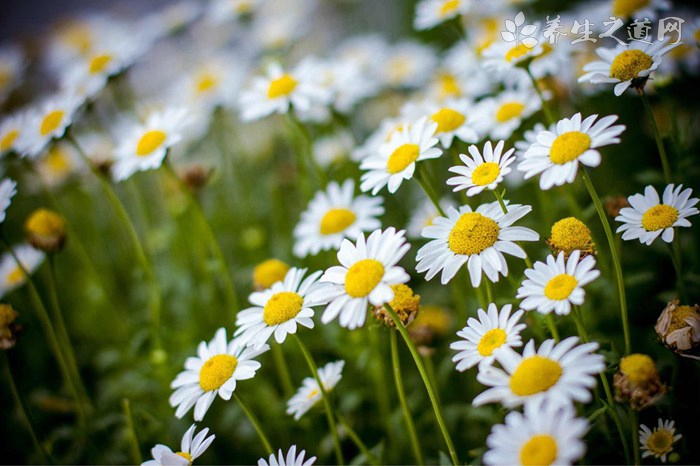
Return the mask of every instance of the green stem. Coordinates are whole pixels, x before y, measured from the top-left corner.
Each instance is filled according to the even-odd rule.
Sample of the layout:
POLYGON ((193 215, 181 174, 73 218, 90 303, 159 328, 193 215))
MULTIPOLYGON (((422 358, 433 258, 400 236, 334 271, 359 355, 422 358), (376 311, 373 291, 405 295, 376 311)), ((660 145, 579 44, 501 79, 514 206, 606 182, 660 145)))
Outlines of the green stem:
POLYGON ((494 189, 492 192, 499 203, 504 214, 507 214, 508 212, 507 208, 503 199, 503 196, 497 192, 498 191, 494 189))
POLYGON ((630 420, 631 424, 632 432, 633 445, 632 446, 634 454, 634 465, 640 465, 641 463, 639 443, 639 437, 638 433, 639 429, 638 415, 637 412, 630 408, 630 420))
POLYGON ((534 89, 539 97, 541 101, 542 107, 548 126, 554 123, 554 118, 548 105, 548 104, 544 98, 542 91, 540 89, 536 79, 530 70, 529 66, 526 66, 525 69, 532 82, 534 89))
POLYGON ((631 350, 631 345, 626 298, 622 268, 611 228, 601 201, 593 185, 585 168, 581 166, 583 181, 593 201, 604 229, 610 250, 617 282, 622 324, 625 344, 625 355, 630 354, 631 350))
POLYGON ((352 429, 347 421, 337 409, 334 412, 336 418, 343 427, 347 431, 348 435, 353 441, 360 450, 365 457, 368 462, 373 465, 378 465, 379 463, 378 459, 373 455, 369 449, 364 443, 356 432, 352 429))
POLYGON ((425 464, 418 437, 416 433, 415 427, 406 397, 402 380, 400 364, 397 345, 396 331, 392 328, 390 332, 391 350, 391 354, 394 378, 396 389, 403 412, 406 425, 409 434, 411 445, 416 462, 420 466, 425 464))
POLYGON ((142 456, 140 450, 134 422, 129 400, 125 398, 122 401, 122 406, 124 415, 126 422, 128 434, 128 438, 132 457, 134 464, 142 464, 142 456))
POLYGON ((274 452, 269 441, 261 427, 260 422, 239 395, 234 391, 233 394, 234 399, 238 402, 244 413, 251 423, 256 431, 260 439, 263 444, 264 448, 268 455, 272 455, 274 452))
POLYGON ((437 195, 426 176, 420 166, 417 166, 414 176, 418 182, 441 216, 446 217, 448 216, 445 213, 439 203, 439 199, 437 195))
POLYGON ((560 338, 554 317, 554 316, 551 312, 546 315, 546 323, 552 337, 554 338, 556 342, 560 342, 560 338))
POLYGON ((487 299, 488 303, 494 303, 494 294, 492 282, 487 278, 483 280, 483 281, 486 291, 487 299))
POLYGON ((658 125, 647 96, 643 90, 640 90, 639 93, 644 107, 652 126, 657 147, 661 161, 665 180, 667 184, 671 184, 672 180, 671 171, 663 141, 658 125))
POLYGON ((298 161, 303 164, 305 161, 311 167, 315 174, 321 187, 324 189, 327 183, 327 178, 323 169, 321 168, 313 154, 313 145, 311 135, 306 127, 297 117, 292 111, 288 115, 288 120, 290 125, 296 133, 297 139, 300 143, 295 148, 302 154, 298 161))
POLYGON ((301 339, 296 333, 293 336, 297 342, 306 360, 308 366, 320 389, 328 423, 334 441, 334 445, 337 464, 342 465, 344 463, 340 441, 333 415, 328 393, 319 376, 317 366, 310 352, 301 339))
POLYGON ((280 345, 272 345, 272 352, 278 375, 281 381, 283 391, 286 398, 291 397, 294 393, 294 388, 291 379, 290 373, 280 345))
POLYGON ((456 466, 459 462, 454 446, 445 424, 441 409, 436 396, 435 391, 431 384, 421 358, 407 331, 401 322, 397 314, 387 302, 384 306, 409 349, 420 374, 429 396, 435 415, 438 424, 446 444, 452 462, 456 466))
POLYGON ((377 357, 372 366, 376 396, 379 412, 387 438, 391 438, 390 409, 389 392, 387 389, 388 385, 386 377, 384 350, 381 343, 384 341, 379 339, 379 329, 369 329, 366 333, 369 339, 369 345, 373 354, 377 357))
POLYGON ((676 274, 677 284, 677 291, 682 302, 687 302, 687 295, 685 289, 682 270, 682 258, 680 248, 676 239, 673 240, 668 246, 670 250, 670 253, 675 270, 676 274))

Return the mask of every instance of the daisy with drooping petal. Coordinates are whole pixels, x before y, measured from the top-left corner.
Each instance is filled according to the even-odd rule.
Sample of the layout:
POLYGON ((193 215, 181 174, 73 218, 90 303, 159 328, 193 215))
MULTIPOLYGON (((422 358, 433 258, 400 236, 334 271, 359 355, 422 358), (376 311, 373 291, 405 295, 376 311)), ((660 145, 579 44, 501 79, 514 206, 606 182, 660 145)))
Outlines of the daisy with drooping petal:
POLYGON ((185 363, 185 370, 178 374, 170 387, 176 390, 170 397, 169 402, 172 407, 177 407, 175 416, 181 418, 194 406, 194 417, 195 421, 201 421, 217 395, 228 401, 236 387, 238 380, 252 379, 261 365, 252 359, 270 349, 268 345, 264 345, 259 349, 244 346, 241 341, 234 339, 228 342, 225 328, 220 328, 209 343, 203 341, 199 344, 196 357, 189 357, 185 363))
POLYGON ((62 137, 67 129, 72 123, 74 113, 83 102, 78 96, 66 93, 52 98, 27 113, 25 129, 21 131, 15 147, 21 155, 33 158, 38 156, 52 139, 62 137))
POLYGON ((306 210, 301 214, 301 218, 294 230, 295 243, 293 251, 297 257, 304 257, 310 254, 318 254, 321 250, 337 249, 345 237, 353 241, 364 231, 373 231, 381 226, 380 221, 376 218, 384 213, 382 197, 372 197, 361 195, 354 197, 354 183, 353 179, 347 179, 340 185, 334 181, 330 182, 324 191, 318 191, 310 202, 306 210))
POLYGON ((639 442, 642 453, 642 459, 651 456, 661 459, 665 463, 668 455, 673 449, 673 444, 683 436, 680 434, 675 434, 674 421, 670 420, 665 421, 659 418, 657 427, 652 430, 644 424, 640 424, 639 435, 639 442))
POLYGON ((504 345, 515 347, 522 346, 520 332, 527 326, 523 323, 518 323, 525 311, 519 310, 511 316, 512 305, 508 304, 502 307, 500 314, 495 303, 491 303, 488 307, 488 314, 482 309, 478 309, 478 319, 469 318, 466 326, 456 334, 463 339, 451 344, 449 348, 459 351, 451 360, 456 363, 456 369, 462 372, 478 364, 484 366, 492 364, 495 358, 494 352, 504 345))
POLYGON ((639 239, 640 242, 649 245, 660 236, 666 243, 672 243, 674 236, 674 227, 690 227, 691 223, 686 218, 690 216, 698 214, 699 210, 695 205, 699 202, 698 198, 691 198, 692 189, 688 188, 684 190, 682 185, 669 184, 664 190, 662 199, 660 200, 657 191, 651 186, 646 186, 644 194, 635 194, 629 197, 628 201, 631 207, 620 208, 620 214, 615 220, 624 223, 615 231, 618 233, 622 232, 622 240, 628 240, 639 239))
POLYGON ((242 343, 258 349, 262 347, 273 334, 277 343, 283 343, 287 335, 296 333, 298 324, 308 328, 314 327, 312 306, 323 304, 312 300, 307 296, 322 272, 318 271, 303 279, 307 269, 292 268, 287 273, 283 280, 273 284, 270 288, 264 291, 252 293, 249 297, 249 301, 256 306, 240 311, 237 315, 235 337, 239 337, 242 343))
POLYGON ((164 110, 151 113, 145 122, 134 127, 124 138, 115 150, 115 159, 112 169, 113 178, 117 181, 125 180, 137 172, 160 167, 166 155, 169 148, 181 141, 183 128, 187 123, 187 110, 183 108, 169 108, 164 110))
POLYGON ((44 253, 27 244, 22 244, 13 247, 13 251, 22 266, 20 266, 12 255, 8 252, 4 253, 0 259, 0 298, 4 297, 8 293, 21 286, 26 282, 27 278, 25 270, 31 275, 42 263, 45 257, 44 253))
POLYGON ((360 169, 368 171, 361 176, 361 188, 362 192, 372 191, 372 195, 376 195, 385 185, 391 194, 397 191, 403 180, 412 178, 416 167, 416 162, 428 159, 436 158, 443 154, 441 150, 435 147, 439 140, 434 136, 439 124, 424 117, 410 125, 404 125, 400 132, 393 133, 391 140, 380 147, 379 154, 370 156, 362 161, 360 169))
POLYGON ((516 298, 526 298, 521 302, 521 307, 526 310, 536 310, 543 314, 548 314, 553 311, 558 315, 566 315, 570 313, 572 305, 582 305, 586 296, 583 287, 593 281, 600 275, 599 271, 594 269, 596 262, 594 257, 590 255, 579 261, 581 250, 574 250, 567 259, 564 251, 560 252, 556 259, 551 255, 547 257, 546 264, 539 261, 534 264, 533 268, 524 270, 526 278, 518 290, 516 298))
POLYGON ((262 458, 258 460, 258 466, 312 466, 316 460, 315 456, 309 458, 305 460, 306 451, 302 449, 297 457, 295 444, 289 450, 285 458, 285 456, 280 448, 276 457, 274 453, 269 456, 269 460, 262 458))
POLYGON ((196 424, 192 424, 182 437, 180 451, 174 452, 167 446, 160 444, 151 449, 153 459, 148 461, 143 462, 141 466, 191 466, 194 460, 203 454, 215 439, 215 435, 207 436, 209 429, 205 428, 195 436, 196 424))
POLYGON ((583 120, 579 112, 572 117, 560 120, 556 125, 551 127, 551 131, 547 130, 540 132, 537 136, 537 140, 525 153, 517 168, 524 173, 525 180, 541 173, 540 184, 541 189, 546 190, 554 186, 560 186, 574 181, 578 172, 578 166, 579 162, 586 166, 595 167, 601 163, 601 156, 598 148, 606 145, 620 143, 619 135, 625 130, 625 125, 618 125, 612 126, 617 119, 617 115, 609 115, 595 122, 598 115, 592 115, 583 120))
MULTIPOLYGON (((298 420, 316 404, 322 397, 322 393, 316 380, 314 377, 307 377, 302 381, 302 385, 292 398, 288 399, 286 413, 294 416, 294 420, 298 420)), ((342 378, 342 373, 345 362, 341 360, 329 363, 318 369, 318 375, 326 392, 330 392, 342 378)))
POLYGON ((586 448, 583 439, 590 426, 585 418, 577 418, 573 405, 557 406, 546 402, 527 404, 524 409, 524 413, 513 411, 506 415, 504 425, 494 425, 486 442, 490 449, 483 456, 484 464, 498 466, 527 465, 572 465, 585 454, 586 448))
POLYGON ((488 134, 491 139, 498 140, 507 140, 521 124, 523 120, 529 117, 541 108, 541 100, 531 86, 524 86, 520 88, 507 89, 494 97, 484 99, 478 103, 476 119, 480 122, 477 130, 480 135, 488 134))
POLYGON ((498 202, 481 204, 474 212, 468 204, 457 209, 451 207, 447 209, 447 217, 437 217, 430 226, 423 230, 422 237, 433 239, 418 251, 416 270, 421 273, 426 272, 426 279, 430 280, 442 269, 441 283, 446 284, 455 276, 460 267, 467 264, 473 286, 478 287, 481 282, 482 270, 492 282, 498 282, 499 274, 506 276, 509 270, 503 253, 522 258, 526 257, 525 251, 514 241, 537 241, 540 235, 528 228, 511 225, 531 211, 531 206, 523 205, 508 205, 508 213, 504 214, 498 202))
POLYGON ((416 11, 413 26, 416 30, 424 30, 432 28, 441 23, 468 12, 471 6, 471 0, 421 0, 416 6, 416 11))
POLYGON ((522 356, 505 344, 495 354, 495 358, 504 369, 491 366, 480 369, 477 379, 480 383, 491 387, 473 399, 472 405, 478 406, 488 403, 499 402, 509 409, 524 404, 536 402, 544 399, 556 406, 569 405, 576 401, 586 403, 591 400, 590 389, 596 385, 595 376, 605 369, 604 356, 593 353, 599 348, 598 343, 594 342, 577 345, 579 337, 568 337, 557 344, 553 339, 545 340, 536 352, 534 339, 526 344, 522 356))
POLYGON ((4 223, 6 216, 6 212, 11 204, 12 199, 17 192, 17 184, 14 180, 7 178, 0 180, 0 224, 4 223))
POLYGON ((511 172, 510 164, 515 160, 513 156, 514 149, 510 149, 503 154, 504 141, 499 141, 494 149, 490 140, 484 144, 483 156, 475 145, 469 146, 468 150, 472 157, 468 157, 465 153, 458 156, 466 166, 454 166, 448 170, 459 175, 447 179, 447 185, 454 186, 453 191, 467 190, 466 195, 470 197, 478 194, 487 189, 494 190, 507 174, 511 172))
POLYGON ((583 70, 588 72, 579 78, 577 82, 606 83, 615 83, 614 94, 618 97, 631 86, 642 90, 646 82, 650 76, 660 65, 663 55, 680 44, 670 44, 666 41, 646 43, 635 41, 630 44, 621 44, 614 48, 599 48, 595 51, 603 61, 594 61, 584 66, 583 70))
POLYGON ((364 324, 369 304, 381 306, 392 300, 394 295, 391 285, 409 281, 409 275, 397 264, 411 246, 405 241, 404 230, 398 231, 391 227, 383 231, 379 230, 373 231, 366 240, 362 232, 355 244, 344 238, 337 255, 340 265, 331 267, 324 273, 320 280, 320 286, 311 294, 311 298, 329 303, 321 318, 322 322, 326 324, 338 317, 340 325, 351 330, 360 327, 364 324))

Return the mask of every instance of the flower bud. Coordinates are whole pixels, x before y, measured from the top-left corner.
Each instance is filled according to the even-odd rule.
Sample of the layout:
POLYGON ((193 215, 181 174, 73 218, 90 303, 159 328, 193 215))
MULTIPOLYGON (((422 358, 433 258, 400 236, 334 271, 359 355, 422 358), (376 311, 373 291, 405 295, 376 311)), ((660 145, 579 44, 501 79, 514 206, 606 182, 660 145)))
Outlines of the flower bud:
POLYGON ((46 252, 55 252, 59 251, 64 247, 66 239, 65 222, 62 216, 57 213, 50 210, 41 208, 36 210, 30 215, 25 224, 25 228, 30 244, 39 250, 46 252))
POLYGON ((666 386, 661 383, 654 361, 648 356, 643 354, 635 353, 621 359, 619 369, 614 378, 615 396, 616 400, 621 402, 628 401, 633 409, 638 410, 644 409, 657 401, 665 394, 667 390, 666 386))
POLYGON ((271 287, 275 283, 284 279, 290 267, 282 261, 277 259, 269 259, 260 263, 254 268, 253 275, 253 288, 258 291, 264 290, 271 287))

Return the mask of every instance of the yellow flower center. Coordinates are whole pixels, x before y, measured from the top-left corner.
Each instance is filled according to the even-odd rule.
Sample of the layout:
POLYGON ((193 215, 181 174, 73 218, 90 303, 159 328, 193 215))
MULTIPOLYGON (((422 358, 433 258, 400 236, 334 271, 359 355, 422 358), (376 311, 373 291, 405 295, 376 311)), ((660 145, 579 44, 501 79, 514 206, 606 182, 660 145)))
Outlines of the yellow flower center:
POLYGON ((15 320, 19 315, 12 307, 11 305, 5 304, 0 304, 0 328, 5 327, 11 323, 15 321, 15 320))
POLYGON ((303 298, 295 292, 283 291, 275 294, 269 299, 264 308, 263 313, 263 321, 269 326, 278 325, 294 318, 301 311, 303 304, 303 298))
POLYGON ((226 354, 219 354, 210 358, 205 362, 200 370, 199 377, 199 385, 205 392, 219 389, 223 384, 231 378, 238 364, 238 359, 234 356, 226 354))
POLYGON ((235 11, 240 14, 245 14, 251 11, 253 6, 252 2, 246 1, 242 1, 235 7, 235 11))
POLYGON ((98 74, 104 71, 106 67, 112 60, 112 56, 107 54, 101 54, 103 55, 98 55, 92 58, 89 65, 89 72, 92 74, 98 74))
POLYGON ((495 117, 498 122, 504 123, 510 120, 521 116, 525 108, 525 105, 519 102, 509 102, 504 104, 500 107, 496 113, 495 117))
POLYGON ((612 10, 613 16, 616 16, 625 18, 629 17, 633 14, 640 9, 645 7, 649 4, 650 0, 613 0, 612 10))
POLYGON ((558 221, 552 226, 550 243, 555 249, 568 252, 575 250, 589 250, 592 242, 591 233, 589 229, 584 223, 573 217, 568 217, 558 221))
POLYGON ((47 209, 40 208, 33 212, 27 220, 25 224, 26 231, 31 235, 43 236, 45 237, 63 235, 65 226, 65 221, 60 215, 47 209))
POLYGON ((553 163, 561 165, 575 160, 587 150, 591 147, 591 138, 585 133, 577 131, 571 131, 562 134, 557 137, 552 144, 550 152, 550 159, 553 163))
POLYGON ((667 334, 679 329, 688 327, 689 325, 686 319, 691 318, 696 319, 700 319, 700 314, 695 306, 683 305, 681 306, 677 306, 671 315, 671 322, 668 329, 667 334))
POLYGON ((53 146, 48 152, 43 161, 46 167, 48 167, 49 171, 55 174, 63 174, 71 170, 71 163, 70 159, 64 150, 57 146, 53 146))
POLYGON ((519 43, 509 50, 504 57, 506 61, 511 62, 520 58, 527 54, 531 50, 523 44, 519 43))
POLYGON ((648 438, 646 442, 647 447, 656 457, 668 453, 672 450, 673 442, 673 437, 672 433, 665 429, 661 430, 655 430, 648 438))
POLYGON ((273 284, 284 279, 290 267, 282 261, 277 259, 269 259, 255 266, 253 273, 253 281, 255 286, 262 289, 267 289, 273 284))
POLYGON ((186 459, 191 466, 193 460, 191 454, 186 452, 177 452, 176 455, 180 456, 186 459))
POLYGON ((557 383, 563 372, 562 368, 559 363, 548 358, 539 356, 532 356, 523 360, 511 376, 509 386, 513 393, 519 396, 528 396, 548 390, 557 383))
POLYGON ((545 296, 551 300, 559 301, 562 300, 567 299, 578 284, 578 281, 571 275, 565 273, 556 276, 549 280, 544 289, 545 296))
POLYGON ((196 84, 196 93, 201 95, 210 91, 218 85, 219 81, 216 77, 210 74, 205 74, 200 76, 196 84))
MULTIPOLYGON (((10 81, 11 83, 12 73, 8 70, 7 70, 0 68, 0 90, 2 90, 9 85, 10 81)), ((0 62, 0 67, 2 67, 2 65, 0 62)))
POLYGON ((626 378, 635 384, 645 384, 656 379, 657 377, 657 371, 654 362, 648 355, 635 353, 621 359, 620 364, 620 371, 628 377, 626 378))
POLYGON ((320 394, 320 391, 316 388, 315 388, 311 390, 307 396, 307 400, 311 400, 316 397, 320 394))
POLYGON ((477 350, 481 356, 491 356, 494 350, 500 347, 505 343, 507 336, 504 330, 500 328, 496 328, 488 331, 481 338, 477 346, 477 350))
POLYGON ((677 209, 669 205, 664 204, 660 204, 650 208, 643 214, 641 222, 644 229, 648 231, 656 231, 658 230, 672 227, 678 218, 679 213, 677 209))
POLYGON ((140 139, 137 144, 136 154, 141 157, 150 155, 152 153, 161 146, 161 145, 165 140, 167 136, 165 132, 158 130, 152 130, 146 132, 140 139))
POLYGON ((492 183, 497 179, 500 174, 500 168, 498 164, 493 162, 485 162, 474 169, 472 173, 472 181, 475 185, 480 186, 484 186, 488 185, 492 183))
POLYGON ((24 272, 20 266, 16 266, 11 272, 7 274, 6 279, 6 284, 9 286, 13 286, 18 284, 22 282, 25 278, 24 272))
POLYGON ((479 254, 489 247, 493 246, 498 239, 500 229, 497 223, 493 220, 479 213, 473 212, 469 212, 461 215, 450 232, 448 239, 448 246, 450 250, 456 254, 465 255, 479 254))
POLYGON ((653 63, 653 58, 640 50, 626 50, 620 53, 613 61, 610 68, 610 77, 624 81, 632 80, 637 77, 640 72, 649 69, 653 63))
POLYGON ((454 75, 447 73, 442 73, 437 77, 439 88, 439 95, 440 99, 444 99, 448 97, 455 96, 461 96, 462 92, 457 80, 457 79, 454 75))
POLYGON ((272 81, 269 86, 267 96, 271 99, 289 95, 296 87, 298 83, 290 74, 285 74, 278 78, 272 81))
POLYGON ((545 434, 540 434, 532 437, 523 445, 520 451, 520 463, 524 466, 547 466, 552 464, 556 460, 558 451, 556 440, 552 436, 545 434))
POLYGON ((462 125, 466 121, 466 117, 461 113, 455 110, 448 108, 443 108, 431 116, 432 120, 437 123, 436 133, 442 133, 454 131, 462 125))
POLYGON ((389 304, 397 313, 405 313, 410 314, 418 312, 420 305, 420 295, 414 294, 413 290, 408 286, 404 284, 398 284, 390 286, 394 293, 394 297, 389 304))
POLYGON ((380 282, 384 275, 384 267, 382 263, 373 259, 364 259, 357 262, 350 267, 346 275, 345 288, 347 294, 353 298, 359 298, 367 296, 380 282))
POLYGON ((11 148, 14 143, 19 135, 19 130, 14 129, 7 132, 4 137, 0 141, 0 152, 3 152, 11 148))
POLYGON ((64 118, 65 112, 61 110, 56 110, 47 114, 43 119, 40 126, 40 132, 41 136, 45 136, 56 130, 59 126, 64 118))
POLYGON ((443 17, 451 14, 455 12, 459 6, 459 0, 446 0, 442 5, 439 12, 441 17, 443 17))
POLYGON ((345 208, 335 208, 327 211, 327 212, 322 219, 320 225, 320 233, 323 235, 331 235, 343 231, 354 223, 356 219, 354 212, 345 208))
POLYGON ((420 147, 416 144, 403 144, 394 151, 389 158, 387 164, 387 169, 390 174, 395 174, 400 172, 407 168, 412 163, 414 163, 419 156, 420 152, 420 147))

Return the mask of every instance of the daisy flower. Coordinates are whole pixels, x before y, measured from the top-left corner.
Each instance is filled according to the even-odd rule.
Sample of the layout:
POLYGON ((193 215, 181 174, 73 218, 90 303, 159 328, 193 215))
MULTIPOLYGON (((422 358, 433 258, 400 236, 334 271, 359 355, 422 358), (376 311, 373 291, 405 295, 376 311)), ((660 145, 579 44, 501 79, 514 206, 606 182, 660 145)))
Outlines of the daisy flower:
POLYGON ((508 213, 504 214, 498 202, 481 204, 474 212, 468 204, 457 209, 450 207, 447 211, 447 217, 437 217, 431 226, 426 227, 421 235, 432 240, 418 251, 416 269, 419 273, 426 272, 426 279, 430 280, 442 269, 441 283, 446 284, 455 276, 460 267, 467 265, 473 286, 478 287, 481 281, 483 271, 492 282, 497 282, 500 274, 507 276, 508 268, 504 253, 521 258, 527 257, 525 251, 513 241, 537 241, 540 235, 528 228, 511 225, 531 211, 531 206, 523 205, 512 205, 508 207, 508 213))
MULTIPOLYGON (((292 398, 288 400, 286 413, 294 416, 294 420, 298 420, 316 404, 322 397, 322 393, 316 380, 314 377, 307 377, 302 381, 302 385, 292 398)), ((329 363, 318 369, 318 375, 326 392, 330 392, 342 378, 342 373, 345 362, 341 360, 329 363)))
POLYGON ((521 88, 507 89, 495 97, 483 99, 479 103, 477 112, 479 124, 477 130, 480 135, 486 135, 495 140, 506 140, 519 128, 523 120, 529 117, 541 108, 541 101, 532 86, 521 88))
POLYGON ((613 83, 615 96, 619 96, 631 86, 642 90, 649 76, 660 66, 663 55, 679 45, 665 42, 658 42, 646 43, 635 41, 630 44, 621 44, 614 48, 599 48, 595 51, 603 61, 595 61, 585 65, 583 69, 586 73, 579 78, 577 82, 606 83, 613 83))
POLYGON ((169 402, 172 407, 177 407, 175 416, 181 418, 194 406, 194 421, 201 421, 217 395, 228 401, 236 387, 238 380, 252 379, 262 364, 252 359, 268 350, 270 346, 264 345, 258 349, 247 347, 235 338, 228 343, 225 328, 220 328, 209 343, 203 341, 199 344, 196 357, 189 357, 185 363, 185 370, 178 374, 170 386, 176 391, 169 397, 169 402))
POLYGON ((381 82, 388 87, 405 89, 418 88, 424 85, 430 77, 431 73, 435 68, 437 63, 437 57, 435 51, 430 47, 415 41, 406 40, 392 45, 385 50, 384 56, 376 58, 378 65, 378 76, 381 82))
POLYGON ((27 244, 23 244, 13 247, 13 251, 22 266, 20 266, 12 255, 8 252, 4 253, 0 259, 0 299, 26 282, 27 278, 25 270, 31 275, 41 265, 45 257, 44 253, 27 244))
POLYGON ((538 174, 542 174, 539 185, 541 189, 546 190, 554 186, 560 186, 566 183, 572 183, 577 176, 579 162, 586 166, 595 167, 601 163, 601 156, 597 148, 611 144, 620 143, 619 135, 625 130, 625 125, 618 125, 612 126, 617 119, 617 114, 604 117, 595 122, 599 115, 592 115, 583 120, 579 112, 570 118, 562 119, 548 130, 541 131, 536 137, 536 141, 525 153, 522 160, 517 167, 519 171, 524 172, 524 178, 528 179, 538 174))
POLYGON ((439 140, 434 136, 439 124, 424 117, 410 125, 404 125, 400 132, 393 133, 389 142, 382 145, 379 150, 379 154, 370 156, 362 161, 360 168, 367 171, 361 177, 361 188, 362 192, 372 191, 372 195, 376 195, 385 185, 391 194, 397 191, 403 180, 412 179, 416 166, 416 162, 428 159, 436 158, 442 155, 442 150, 435 147, 439 140))
POLYGON ((146 121, 133 127, 124 137, 115 151, 115 159, 112 169, 113 178, 117 181, 125 180, 137 172, 160 167, 167 153, 168 149, 182 140, 182 129, 187 123, 187 110, 183 108, 169 108, 162 111, 153 112, 147 117, 146 121))
POLYGON ((306 210, 301 214, 301 218, 294 230, 295 243, 293 251, 297 257, 304 257, 310 254, 317 254, 323 250, 337 249, 345 238, 355 241, 363 231, 373 231, 381 226, 380 221, 376 218, 384 213, 382 197, 371 197, 363 195, 354 197, 354 180, 348 179, 340 185, 334 181, 330 182, 325 191, 318 191, 310 202, 306 210))
POLYGON ((203 454, 215 439, 215 435, 207 436, 209 429, 205 428, 195 436, 196 424, 192 424, 182 437, 180 451, 174 452, 167 446, 160 444, 151 449, 153 459, 142 463, 142 466, 191 466, 194 460, 203 454))
POLYGON ((523 134, 524 140, 514 142, 515 154, 516 158, 522 158, 527 151, 533 144, 537 142, 537 135, 547 129, 544 124, 537 122, 532 129, 526 130, 523 134))
POLYGON ((254 78, 249 88, 242 92, 240 99, 241 118, 245 121, 250 121, 260 119, 275 113, 286 114, 292 106, 295 111, 304 112, 310 110, 313 104, 319 103, 324 105, 329 103, 332 96, 330 91, 322 86, 317 81, 316 67, 311 60, 303 60, 292 70, 286 73, 280 64, 274 63, 267 67, 266 76, 254 78))
POLYGON ((579 337, 568 337, 557 344, 553 339, 545 340, 536 352, 534 339, 526 344, 522 356, 505 344, 495 354, 495 358, 504 369, 491 366, 480 369, 477 379, 480 383, 491 387, 476 397, 472 403, 475 407, 488 403, 499 402, 508 408, 539 401, 545 399, 556 406, 568 405, 576 401, 586 403, 591 400, 590 389, 596 385, 595 376, 605 369, 604 356, 593 353, 598 349, 598 344, 594 342, 577 345, 579 337))
POLYGON ((49 99, 34 109, 29 111, 25 128, 20 134, 15 146, 20 154, 32 158, 37 157, 52 139, 62 137, 67 129, 72 123, 74 113, 83 102, 81 97, 67 93, 49 99))
POLYGON ((0 157, 12 151, 17 150, 17 143, 21 140, 19 137, 26 125, 26 118, 24 113, 19 113, 5 117, 0 123, 0 157))
POLYGON ((306 451, 302 449, 298 456, 296 453, 296 445, 293 445, 289 450, 285 458, 281 448, 278 452, 277 458, 274 453, 269 456, 269 460, 262 458, 258 460, 258 466, 309 466, 313 465, 317 458, 314 456, 305 460, 306 451))
POLYGON ((454 192, 466 189, 466 195, 470 197, 477 195, 486 189, 493 190, 502 182, 504 177, 511 172, 510 164, 515 160, 513 156, 514 149, 510 149, 503 154, 504 141, 499 141, 494 149, 490 140, 484 144, 483 157, 475 145, 469 146, 468 150, 471 155, 461 154, 459 156, 465 166, 454 166, 448 170, 459 175, 447 179, 447 185, 454 186, 454 192))
POLYGON ((471 0, 421 0, 416 6, 416 11, 413 26, 416 30, 423 30, 430 29, 443 22, 468 12, 471 6, 471 0))
POLYGON ((6 212, 11 204, 11 200, 17 192, 17 183, 11 179, 5 178, 0 181, 0 224, 4 223, 6 216, 6 212))
MULTIPOLYGON (((502 76, 514 70, 514 68, 532 58, 539 56, 544 52, 543 45, 535 40, 534 46, 529 42, 526 44, 521 41, 517 40, 513 46, 513 42, 497 41, 489 46, 482 52, 483 64, 484 68, 488 71, 495 72, 502 76)), ((526 25, 523 30, 528 27, 533 27, 538 28, 534 25, 526 25)))
POLYGON ((298 324, 310 329, 314 327, 312 306, 319 305, 325 303, 315 301, 306 296, 312 289, 322 272, 318 271, 303 279, 307 269, 291 268, 286 274, 283 281, 276 282, 268 290, 252 293, 249 297, 249 301, 256 306, 241 311, 237 314, 236 323, 237 329, 234 336, 239 337, 242 343, 260 349, 273 334, 278 343, 283 343, 287 335, 296 333, 298 324))
POLYGON ((283 281, 287 273, 290 269, 289 265, 278 259, 272 258, 264 261, 258 264, 254 267, 252 278, 253 286, 254 290, 259 291, 265 290, 269 288, 278 281, 283 281))
POLYGON ((580 261, 581 250, 574 250, 566 260, 566 251, 561 251, 555 259, 553 255, 548 256, 545 263, 539 261, 534 264, 533 268, 524 270, 526 278, 518 290, 517 299, 526 298, 521 302, 521 307, 526 310, 536 310, 543 314, 549 314, 553 309, 557 315, 566 315, 570 313, 572 305, 582 305, 586 296, 583 287, 599 277, 600 272, 594 269, 596 262, 594 257, 589 255, 580 261))
POLYGON ((660 458, 662 462, 666 462, 667 456, 673 449, 673 444, 683 436, 680 434, 675 434, 674 421, 670 420, 663 421, 659 417, 657 426, 652 430, 644 424, 640 424, 639 435, 639 443, 643 458, 651 456, 656 458, 660 458))
MULTIPOLYGON (((440 216, 440 214, 433 203, 430 199, 424 199, 413 209, 406 229, 408 238, 420 239, 423 229, 433 224, 434 219, 440 216)), ((450 207, 455 207, 455 203, 450 199, 446 198, 439 199, 439 204, 442 210, 445 211, 450 207)))
POLYGON ((396 265, 411 246, 406 243, 403 230, 397 232, 394 228, 373 231, 366 240, 362 232, 355 244, 344 238, 337 255, 340 265, 331 267, 321 276, 320 285, 312 295, 312 299, 329 303, 321 318, 322 322, 326 324, 338 317, 340 325, 351 330, 360 327, 364 324, 369 303, 375 306, 381 306, 393 299, 394 295, 391 285, 407 282, 410 278, 403 268, 396 265))
POLYGON ((668 243, 672 243, 674 236, 674 227, 690 227, 691 223, 686 218, 699 213, 698 209, 694 206, 698 203, 698 198, 691 198, 692 189, 688 188, 684 190, 682 185, 669 184, 664 190, 662 200, 660 200, 657 191, 651 186, 647 186, 643 194, 635 194, 629 197, 628 201, 631 207, 620 208, 620 214, 615 220, 624 223, 615 231, 618 233, 622 232, 622 240, 628 240, 639 239, 640 242, 649 245, 661 235, 662 240, 668 243))
POLYGON ((430 120, 438 124, 434 134, 438 139, 443 147, 447 149, 451 146, 454 138, 456 137, 464 142, 471 143, 478 141, 479 137, 474 127, 474 116, 472 107, 467 99, 454 100, 446 100, 440 105, 429 105, 430 120))
POLYGON ((484 454, 483 460, 486 465, 572 465, 584 455, 586 448, 583 439, 589 427, 588 420, 576 417, 575 408, 570 405, 558 406, 548 403, 533 403, 525 406, 524 413, 513 411, 506 415, 504 425, 495 425, 486 441, 489 450, 484 454))
POLYGON ((492 303, 488 307, 488 314, 482 309, 478 309, 478 319, 469 318, 465 327, 456 333, 462 340, 452 343, 449 348, 459 351, 451 360, 456 363, 456 369, 462 372, 474 366, 478 363, 482 366, 491 365, 495 359, 494 352, 502 346, 518 347, 522 345, 520 332, 527 326, 523 323, 518 323, 525 311, 519 310, 511 316, 512 304, 504 305, 499 314, 496 304, 492 303))

